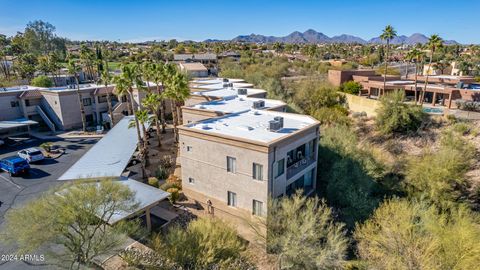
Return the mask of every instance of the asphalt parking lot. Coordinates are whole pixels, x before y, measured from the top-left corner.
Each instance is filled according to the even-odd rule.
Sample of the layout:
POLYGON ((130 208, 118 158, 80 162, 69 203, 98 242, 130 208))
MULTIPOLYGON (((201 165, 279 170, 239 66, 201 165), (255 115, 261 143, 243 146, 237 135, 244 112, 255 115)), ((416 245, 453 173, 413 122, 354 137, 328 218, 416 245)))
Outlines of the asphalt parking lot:
MULTIPOLYGON (((97 139, 63 139, 52 142, 65 150, 65 153, 57 159, 46 159, 38 163, 31 164, 30 174, 15 176, 10 176, 7 172, 0 171, 0 233, 2 232, 5 215, 12 207, 17 207, 28 201, 39 197, 43 193, 54 186, 62 183, 56 180, 85 153, 92 146, 97 142, 97 139)), ((0 146, 0 159, 14 155, 19 151, 31 147, 37 147, 45 141, 37 139, 30 139, 14 146, 0 146)), ((31 265, 27 262, 10 262, 2 261, 0 257, 0 269, 24 269, 28 267, 30 269, 51 269, 52 267, 47 265, 39 266, 31 265)), ((15 253, 16 248, 5 243, 0 240, 0 255, 6 255, 15 253)))

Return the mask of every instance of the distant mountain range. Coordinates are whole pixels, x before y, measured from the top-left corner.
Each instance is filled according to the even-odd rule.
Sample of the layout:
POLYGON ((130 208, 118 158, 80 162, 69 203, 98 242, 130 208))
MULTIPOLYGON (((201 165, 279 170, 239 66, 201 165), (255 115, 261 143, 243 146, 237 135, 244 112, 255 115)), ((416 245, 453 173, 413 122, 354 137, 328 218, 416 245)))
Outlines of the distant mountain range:
MULTIPOLYGON (((290 43, 314 44, 323 43, 355 43, 366 44, 371 43, 375 44, 386 43, 378 37, 372 38, 368 41, 356 36, 344 34, 336 36, 330 37, 320 32, 318 32, 312 29, 310 29, 302 33, 298 31, 296 31, 286 36, 281 37, 258 35, 259 34, 242 35, 235 37, 230 41, 236 42, 259 43, 273 43, 277 42, 290 43)), ((419 43, 425 44, 428 40, 428 37, 420 33, 416 33, 409 36, 401 35, 394 38, 391 42, 391 44, 402 44, 413 45, 419 43)), ((445 40, 445 44, 460 44, 453 40, 445 40)), ((206 40, 206 42, 220 41, 209 39, 211 40, 206 40)))

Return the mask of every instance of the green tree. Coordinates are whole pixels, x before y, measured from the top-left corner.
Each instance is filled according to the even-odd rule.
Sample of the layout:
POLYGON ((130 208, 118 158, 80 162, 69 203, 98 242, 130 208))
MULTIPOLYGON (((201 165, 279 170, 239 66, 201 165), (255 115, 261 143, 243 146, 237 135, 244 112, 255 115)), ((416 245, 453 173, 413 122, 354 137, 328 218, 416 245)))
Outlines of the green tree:
POLYGON ((37 63, 37 59, 33 54, 29 53, 25 53, 25 54, 20 55, 15 64, 15 68, 21 78, 25 78, 30 80, 33 78, 36 68, 37 63))
POLYGON ((77 87, 76 91, 80 108, 81 117, 82 123, 82 128, 83 132, 86 132, 86 125, 87 127, 85 111, 83 101, 80 90, 79 76, 79 72, 81 72, 81 67, 77 64, 75 60, 71 59, 70 59, 68 63, 68 69, 69 73, 73 75, 75 78, 76 85, 77 87))
POLYGON ((348 242, 343 229, 343 225, 334 222, 332 216, 332 210, 316 197, 308 198, 304 196, 299 191, 291 197, 272 200, 269 204, 269 213, 267 219, 267 249, 271 252, 278 255, 279 269, 342 269, 342 266, 345 261, 348 242))
POLYGON ((165 88, 164 93, 165 97, 171 99, 171 107, 172 111, 173 119, 174 132, 175 142, 178 142, 178 132, 177 125, 182 122, 180 107, 190 95, 190 90, 188 84, 188 79, 187 75, 181 72, 176 68, 171 72, 167 73, 167 79, 165 82, 165 88))
MULTIPOLYGON (((186 229, 177 226, 170 228, 165 236, 158 235, 154 240, 153 245, 155 251, 172 261, 184 269, 230 269, 229 266, 235 263, 242 258, 241 254, 246 248, 246 243, 238 237, 235 230, 221 220, 213 218, 201 218, 189 223, 186 229), (216 266, 220 268, 211 268, 216 266)), ((253 269, 252 268, 238 268, 236 269, 253 269)))
POLYGON ((104 85, 107 92, 107 103, 109 116, 111 120, 112 128, 115 124, 114 119, 112 102, 111 97, 111 93, 109 89, 108 90, 108 86, 113 80, 112 76, 110 74, 108 66, 108 61, 105 61, 105 67, 101 72, 100 80, 104 85))
POLYGON ((53 81, 48 77, 44 75, 39 75, 41 76, 38 76, 31 81, 31 83, 33 86, 42 87, 48 88, 53 86, 53 81))
POLYGON ((363 87, 360 83, 353 81, 347 81, 340 86, 339 90, 346 93, 355 95, 359 94, 363 87))
POLYGON ((386 82, 386 78, 388 65, 389 57, 390 42, 395 36, 396 38, 397 34, 393 27, 391 25, 387 25, 380 36, 381 39, 386 41, 386 49, 384 63, 385 63, 384 70, 385 70, 384 77, 383 94, 385 94, 386 82))
POLYGON ((156 129, 156 133, 158 141, 158 147, 160 148, 162 147, 161 126, 161 116, 159 112, 160 109, 163 101, 163 97, 161 94, 155 93, 150 93, 146 95, 147 96, 143 99, 142 103, 153 115, 152 119, 154 124, 155 124, 156 129))
POLYGON ((443 39, 439 36, 435 34, 430 36, 428 41, 427 44, 426 44, 430 51, 429 65, 428 65, 424 88, 421 95, 421 100, 420 102, 423 106, 425 93, 428 85, 428 81, 432 64, 434 54, 437 49, 443 47, 443 39))
POLYGON ((381 97, 380 102, 380 106, 377 110, 376 125, 377 129, 384 135, 391 135, 397 133, 403 134, 408 133, 416 132, 421 125, 425 117, 425 114, 420 106, 411 105, 404 102, 405 96, 404 91, 396 90, 381 97))
POLYGON ((442 210, 421 202, 414 202, 398 199, 392 199, 384 202, 375 212, 371 219, 362 224, 358 224, 355 231, 354 237, 357 242, 358 253, 361 259, 367 262, 369 269, 397 269, 401 270, 416 269, 435 269, 446 270, 475 269, 480 259, 480 247, 476 244, 480 241, 479 226, 479 215, 461 207, 442 210))
POLYGON ((6 217, 6 227, 5 235, 1 238, 19 245, 19 252, 29 252, 34 251, 41 247, 49 249, 53 254, 52 259, 57 259, 71 269, 83 266, 92 267, 94 258, 115 251, 119 251, 123 248, 119 245, 127 240, 124 233, 139 233, 139 223, 131 222, 121 222, 111 227, 108 224, 117 212, 129 212, 136 208, 134 193, 127 187, 110 180, 105 180, 100 182, 92 183, 80 182, 53 190, 40 198, 29 202, 23 206, 9 211, 6 217))
POLYGON ((468 187, 467 180, 465 175, 472 165, 475 157, 475 150, 474 146, 463 138, 462 135, 450 130, 444 132, 441 137, 439 149, 433 153, 430 149, 426 149, 421 155, 410 158, 405 172, 406 188, 410 195, 414 197, 427 199, 435 203, 440 206, 449 204, 458 201, 462 194, 464 194, 468 187))

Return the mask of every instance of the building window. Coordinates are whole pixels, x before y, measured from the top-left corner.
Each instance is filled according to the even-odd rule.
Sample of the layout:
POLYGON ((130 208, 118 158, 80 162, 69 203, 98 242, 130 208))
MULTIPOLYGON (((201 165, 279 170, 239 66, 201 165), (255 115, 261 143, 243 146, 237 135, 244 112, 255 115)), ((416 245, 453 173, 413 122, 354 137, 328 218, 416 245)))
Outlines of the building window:
POLYGON ((26 99, 28 100, 25 100, 25 104, 28 108, 30 105, 30 100, 26 99))
POLYGON ((236 158, 228 156, 227 157, 227 172, 236 173, 236 158))
POLYGON ((258 216, 262 216, 263 210, 263 202, 255 200, 253 200, 252 210, 252 214, 258 216))
POLYGON ((17 101, 11 101, 11 107, 18 107, 19 106, 19 102, 17 101))
POLYGON ((280 159, 282 160, 277 161, 277 165, 275 177, 278 177, 284 174, 285 168, 285 159, 280 159))
POLYGON ((237 200, 236 193, 228 191, 227 193, 228 197, 228 205, 231 206, 236 207, 237 205, 237 200))
POLYGON ((255 163, 253 163, 253 179, 258 180, 263 180, 263 165, 255 163))
POLYGON ((86 106, 91 106, 92 102, 91 98, 83 98, 83 105, 86 106))
POLYGON ((98 96, 98 103, 106 103, 107 101, 107 96, 98 96))
POLYGON ((188 181, 190 184, 194 184, 195 183, 195 179, 190 177, 189 176, 188 181))
POLYGON ((187 146, 186 148, 187 152, 192 152, 192 146, 187 146))

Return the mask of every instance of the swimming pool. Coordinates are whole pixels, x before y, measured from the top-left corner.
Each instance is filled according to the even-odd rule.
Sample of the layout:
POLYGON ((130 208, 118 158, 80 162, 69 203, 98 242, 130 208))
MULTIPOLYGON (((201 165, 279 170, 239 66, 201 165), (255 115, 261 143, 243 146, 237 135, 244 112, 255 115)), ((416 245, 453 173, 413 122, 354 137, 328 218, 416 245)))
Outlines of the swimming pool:
POLYGON ((424 106, 423 110, 425 113, 432 114, 443 114, 443 112, 444 112, 442 108, 425 107, 424 106))

